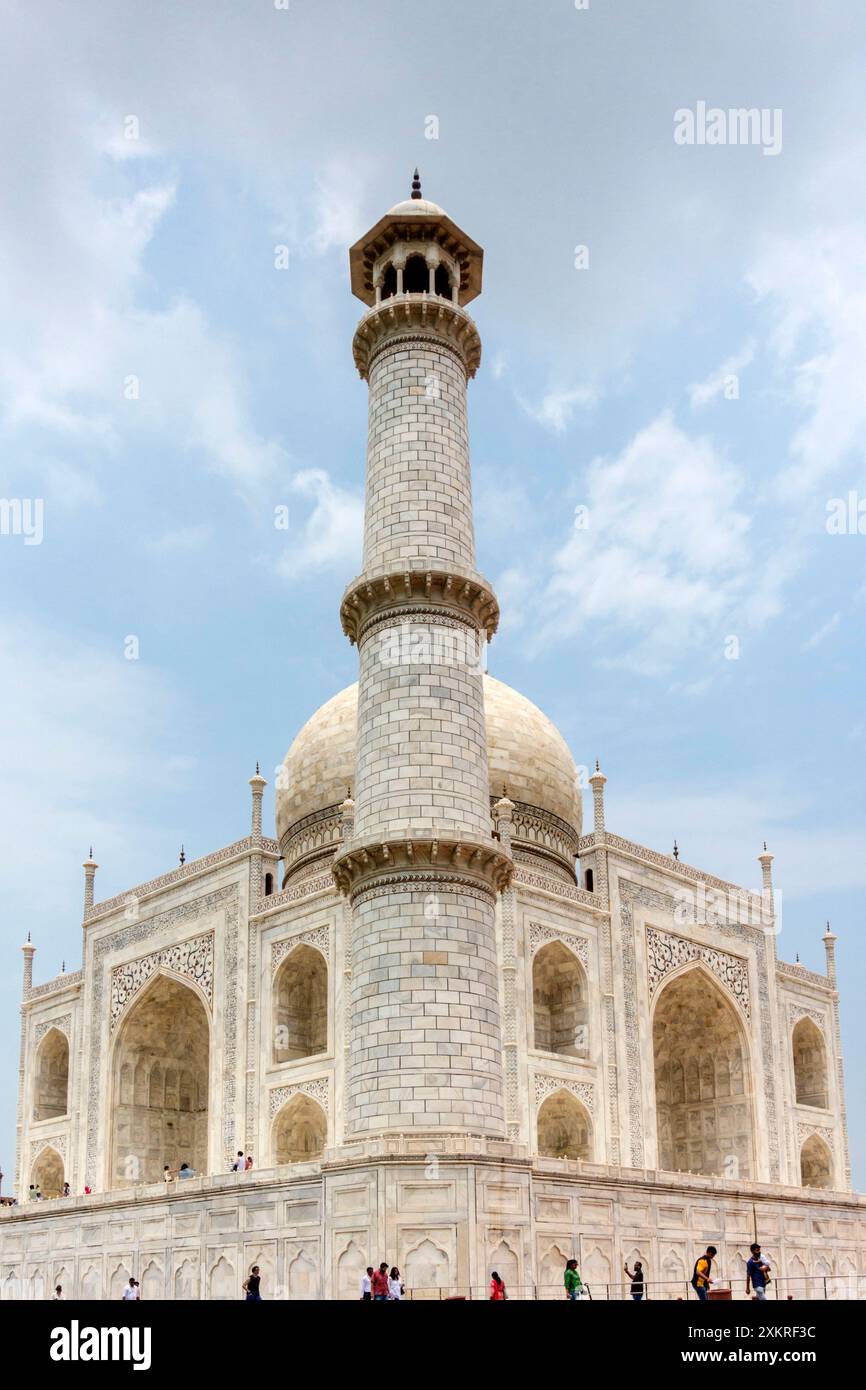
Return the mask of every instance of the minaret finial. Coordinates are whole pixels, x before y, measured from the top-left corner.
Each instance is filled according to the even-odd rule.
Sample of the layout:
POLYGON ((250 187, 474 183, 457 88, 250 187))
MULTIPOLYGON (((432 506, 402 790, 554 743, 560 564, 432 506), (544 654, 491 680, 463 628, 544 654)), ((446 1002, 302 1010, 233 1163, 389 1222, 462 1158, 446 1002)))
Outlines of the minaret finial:
POLYGON ((259 760, 257 760, 256 763, 256 776, 260 776, 260 767, 259 760))
POLYGON ((675 860, 679 860, 679 850, 678 845, 676 840, 674 840, 673 849, 673 856, 675 860))
POLYGON ((179 858, 179 863, 182 867, 184 864, 186 859, 184 846, 182 843, 179 858))
POLYGON ((417 167, 415 168, 412 184, 411 195, 411 199, 421 199, 422 197, 420 177, 417 167))

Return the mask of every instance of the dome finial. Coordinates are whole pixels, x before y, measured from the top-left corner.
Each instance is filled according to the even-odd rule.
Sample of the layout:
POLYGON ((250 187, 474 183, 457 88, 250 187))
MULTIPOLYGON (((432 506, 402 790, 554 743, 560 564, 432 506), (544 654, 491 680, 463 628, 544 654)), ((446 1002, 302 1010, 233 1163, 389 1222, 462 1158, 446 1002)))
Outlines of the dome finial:
POLYGON ((179 861, 180 866, 184 865, 186 858, 184 846, 182 843, 180 850, 179 861))
POLYGON ((411 199, 421 199, 422 197, 420 177, 416 166, 413 177, 411 192, 411 199))
POLYGON ((676 840, 674 840, 673 849, 673 855, 674 859, 679 860, 679 850, 678 845, 676 840))

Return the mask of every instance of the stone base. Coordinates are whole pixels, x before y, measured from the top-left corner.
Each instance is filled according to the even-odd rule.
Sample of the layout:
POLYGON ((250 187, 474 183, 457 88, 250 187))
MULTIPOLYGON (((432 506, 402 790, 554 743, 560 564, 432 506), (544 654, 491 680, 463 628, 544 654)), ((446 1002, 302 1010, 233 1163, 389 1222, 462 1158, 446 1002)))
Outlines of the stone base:
POLYGON ((59 1281, 67 1298, 116 1299, 130 1273, 140 1280, 144 1299, 237 1299, 250 1265, 261 1266, 265 1299, 357 1299, 362 1269, 386 1261, 399 1264, 409 1298, 486 1297, 492 1268, 504 1278, 511 1298, 561 1298, 564 1260, 574 1254, 594 1299, 629 1297, 622 1266, 642 1260, 651 1299, 694 1297, 687 1283, 697 1254, 710 1242, 718 1247, 717 1277, 740 1299, 745 1298, 745 1262, 757 1219, 758 1235, 775 1274, 769 1297, 856 1298, 866 1295, 866 1198, 844 1194, 802 1190, 522 1156, 519 1146, 466 1135, 464 1154, 454 1153, 452 1139, 418 1153, 418 1137, 384 1137, 329 1152, 323 1165, 218 1176, 115 1193, 0 1209, 0 1292, 3 1298, 45 1298, 59 1281))

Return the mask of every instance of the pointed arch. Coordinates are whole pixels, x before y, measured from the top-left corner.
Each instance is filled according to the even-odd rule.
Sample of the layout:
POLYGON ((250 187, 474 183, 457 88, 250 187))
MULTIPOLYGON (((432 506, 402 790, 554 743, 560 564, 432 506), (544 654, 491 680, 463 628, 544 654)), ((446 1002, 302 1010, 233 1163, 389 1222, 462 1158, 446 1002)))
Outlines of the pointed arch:
POLYGON ((495 1269, 505 1284, 506 1291, 512 1299, 518 1297, 521 1283, 518 1252, 504 1235, 490 1251, 488 1277, 495 1269))
POLYGON ((211 1268, 209 1275, 209 1295, 212 1300, 222 1301, 233 1300, 239 1296, 239 1287, 235 1268, 225 1255, 221 1255, 211 1268))
POLYGON ((272 1129, 272 1149, 274 1165, 314 1162, 321 1158, 327 1141, 327 1118, 321 1106, 306 1094, 299 1092, 290 1098, 276 1114, 272 1129))
POLYGON ((62 1117, 68 1114, 69 1044, 66 1035, 56 1027, 52 1027, 46 1033, 39 1044, 36 1052, 33 1120, 38 1121, 62 1117))
POLYGON ((446 1289, 450 1286, 451 1269, 449 1257, 446 1251, 427 1235, 407 1252, 404 1263, 403 1275, 407 1288, 411 1290, 413 1297, 421 1296, 432 1291, 446 1289))
POLYGON ((354 1239, 350 1239, 337 1260, 337 1278, 338 1298, 343 1299, 359 1299, 360 1278, 365 1269, 368 1262, 354 1239))
POLYGON ((198 1300, 199 1270, 198 1263, 187 1257, 175 1271, 174 1280, 174 1300, 198 1300))
POLYGON ((800 1161, 801 1183, 803 1187, 829 1189, 833 1188, 833 1155, 827 1143, 818 1134, 812 1134, 805 1139, 800 1152, 800 1161))
POLYGON ((590 1160, 592 1156, 592 1129, 589 1115, 585 1107, 570 1091, 563 1087, 549 1095, 539 1107, 537 1117, 537 1150, 540 1156, 590 1160))
POLYGON ((316 1300, 319 1296, 319 1273, 318 1266, 305 1250, 301 1248, 288 1264, 288 1295, 290 1300, 303 1301, 316 1300))
POLYGON ((289 1062, 326 1052, 328 1044, 328 965, 321 951, 305 943, 299 943, 284 958, 274 978, 273 991, 273 1059, 275 1063, 289 1062))
POLYGON ((754 1127, 749 1045, 737 1004, 702 961, 692 961, 668 977, 656 996, 652 1016, 656 1116, 659 1169, 733 1178, 748 1178, 754 1176, 754 1127))
POLYGON ((51 1145, 46 1145, 40 1150, 31 1167, 30 1184, 39 1190, 44 1198, 50 1199, 62 1196, 64 1180, 64 1165, 62 1155, 51 1145))
POLYGON ((829 1104, 827 1053, 823 1035, 812 1019, 803 1016, 796 1024, 792 1033, 792 1046, 795 1086, 795 1096, 797 1104, 816 1108, 827 1109, 829 1104))
POLYGON ((585 1056, 588 1049, 587 1021, 588 1017, 587 1000, 588 995, 586 975, 582 964, 574 953, 561 941, 553 940, 541 947, 534 956, 532 968, 534 1047, 539 1050, 573 1056, 585 1056))
POLYGON ((161 1180, 165 1164, 176 1172, 184 1161, 197 1173, 208 1172, 208 1104, 210 1057, 210 1014, 197 987, 187 979, 160 968, 127 1007, 115 1034, 110 1071, 112 1086, 109 1182, 114 1189, 161 1180), (187 1078, 184 1098, 190 1108, 181 1108, 181 1075, 187 1078))

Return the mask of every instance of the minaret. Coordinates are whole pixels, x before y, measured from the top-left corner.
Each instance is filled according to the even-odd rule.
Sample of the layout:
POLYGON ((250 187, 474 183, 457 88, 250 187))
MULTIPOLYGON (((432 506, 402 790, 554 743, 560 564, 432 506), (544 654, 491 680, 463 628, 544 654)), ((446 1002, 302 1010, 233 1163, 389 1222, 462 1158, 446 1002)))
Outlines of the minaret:
POLYGON ((417 170, 410 199, 392 208, 350 251, 351 289, 368 307, 353 338, 354 360, 369 389, 363 573, 348 587, 341 606, 342 628, 359 649, 358 751, 352 833, 334 862, 334 874, 352 906, 352 992, 346 1137, 394 1131, 464 1131, 499 1137, 505 1133, 495 927, 496 897, 511 875, 511 854, 493 835, 487 760, 481 650, 497 628, 498 606, 490 585, 476 572, 467 425, 467 383, 480 363, 480 339, 464 306, 481 291, 482 250, 434 204, 422 198, 417 170))

